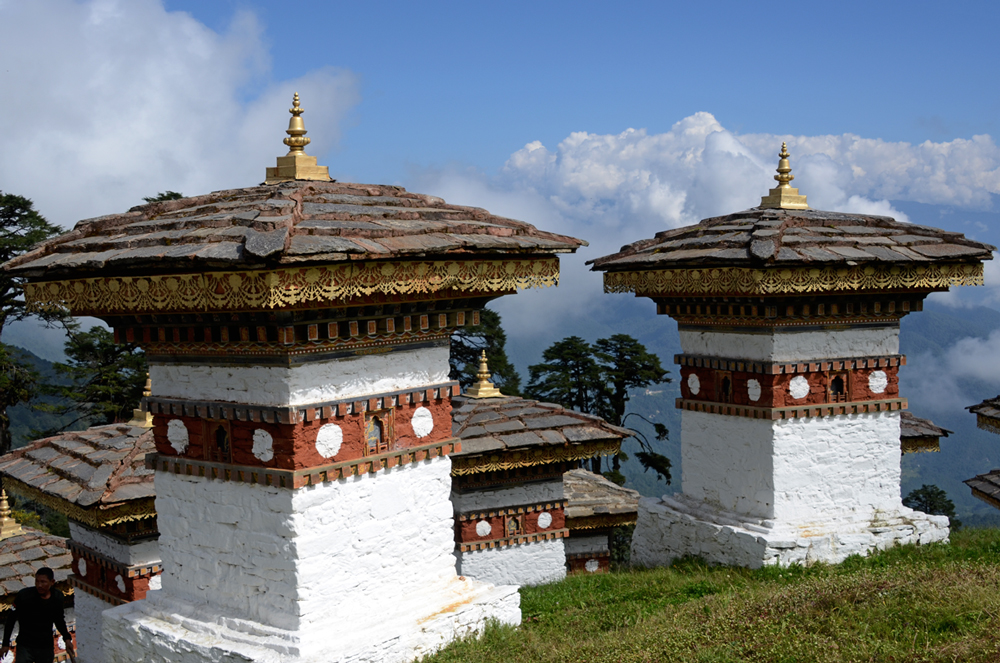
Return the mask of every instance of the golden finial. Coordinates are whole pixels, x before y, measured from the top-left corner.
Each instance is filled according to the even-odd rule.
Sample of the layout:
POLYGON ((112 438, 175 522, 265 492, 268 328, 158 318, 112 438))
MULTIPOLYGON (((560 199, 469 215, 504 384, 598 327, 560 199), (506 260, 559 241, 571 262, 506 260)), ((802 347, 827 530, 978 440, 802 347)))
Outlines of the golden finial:
POLYGON ((798 189, 790 186, 790 181, 794 179, 788 159, 790 155, 787 150, 787 146, 784 141, 779 155, 778 174, 773 177, 779 183, 777 187, 770 190, 768 195, 762 198, 760 208, 801 209, 809 209, 807 202, 807 196, 798 194, 798 189))
POLYGON ((488 398, 503 397, 503 395, 490 380, 491 376, 488 368, 485 350, 481 353, 479 368, 477 375, 478 381, 465 391, 466 396, 472 398, 488 398))
POLYGON ((15 521, 11 515, 11 510, 8 503, 8 498, 5 489, 0 490, 0 540, 18 536, 24 533, 20 524, 15 521))
POLYGON ((292 115, 286 132, 288 136, 282 141, 290 148, 285 156, 277 158, 277 166, 273 168, 267 168, 265 184, 273 184, 281 182, 296 180, 331 181, 327 167, 318 166, 316 157, 306 155, 304 148, 312 141, 304 135, 307 133, 301 116, 304 111, 300 106, 299 94, 295 92, 293 99, 293 104, 289 111, 292 115))
POLYGON ((152 415, 148 410, 147 400, 151 395, 151 378, 147 371, 147 378, 143 392, 143 397, 140 402, 140 407, 133 410, 133 417, 127 424, 133 426, 147 428, 153 428, 153 420, 152 415))

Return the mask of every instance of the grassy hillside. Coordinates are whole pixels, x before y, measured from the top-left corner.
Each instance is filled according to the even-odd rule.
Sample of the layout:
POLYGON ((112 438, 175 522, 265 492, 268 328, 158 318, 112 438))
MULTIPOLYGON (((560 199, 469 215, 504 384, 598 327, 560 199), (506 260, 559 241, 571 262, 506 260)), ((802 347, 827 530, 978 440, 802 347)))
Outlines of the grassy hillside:
POLYGON ((600 662, 721 662, 753 661, 763 663, 885 661, 1000 661, 1000 529, 965 530, 953 535, 951 544, 900 547, 866 558, 852 558, 840 565, 747 570, 724 567, 710 568, 690 560, 666 569, 629 571, 595 576, 576 576, 559 583, 521 590, 524 622, 520 628, 491 626, 482 638, 458 642, 425 661, 437 663, 600 662))

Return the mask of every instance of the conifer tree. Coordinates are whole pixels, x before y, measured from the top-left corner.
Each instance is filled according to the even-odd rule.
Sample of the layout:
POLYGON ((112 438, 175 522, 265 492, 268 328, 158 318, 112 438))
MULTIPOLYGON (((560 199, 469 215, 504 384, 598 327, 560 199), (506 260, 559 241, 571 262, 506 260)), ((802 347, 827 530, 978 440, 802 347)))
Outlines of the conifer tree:
POLYGON ((962 523, 956 516, 954 502, 948 498, 946 492, 935 485, 923 484, 921 488, 912 490, 902 501, 904 505, 912 509, 931 515, 944 515, 948 517, 950 522, 950 527, 954 530, 960 530, 962 523))
POLYGON ((482 309, 480 316, 480 325, 458 328, 451 336, 450 369, 450 379, 459 381, 463 388, 471 386, 476 380, 481 352, 485 350, 488 360, 493 383, 504 395, 515 396, 520 394, 520 376, 505 352, 506 334, 502 327, 500 314, 488 309, 482 309))

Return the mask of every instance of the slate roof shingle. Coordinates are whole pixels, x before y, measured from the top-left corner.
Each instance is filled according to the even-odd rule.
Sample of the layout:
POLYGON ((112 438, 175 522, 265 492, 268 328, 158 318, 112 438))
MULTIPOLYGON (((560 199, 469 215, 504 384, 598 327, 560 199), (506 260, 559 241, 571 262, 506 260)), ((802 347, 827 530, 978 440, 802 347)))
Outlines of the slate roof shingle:
POLYGON ((629 515, 637 516, 639 495, 637 491, 620 486, 597 474, 583 469, 573 469, 563 475, 564 489, 568 504, 565 510, 566 518, 570 521, 568 527, 572 528, 572 520, 603 515, 629 515))
POLYGON ((256 269, 266 267, 367 260, 449 256, 455 258, 504 254, 536 255, 571 252, 588 243, 581 240, 539 230, 529 224, 493 215, 483 209, 448 204, 436 197, 408 192, 401 187, 332 182, 296 181, 273 185, 263 185, 138 206, 125 213, 80 221, 72 231, 52 239, 6 264, 6 268, 33 278, 125 271, 135 274, 179 269, 256 269))
POLYGON ((838 263, 898 263, 973 262, 992 259, 993 246, 968 239, 962 234, 914 224, 898 222, 889 217, 806 210, 754 208, 740 212, 706 219, 694 225, 660 232, 651 239, 640 240, 622 247, 619 252, 589 261, 598 271, 629 271, 687 266, 820 266, 838 263))
POLYGON ((34 575, 38 569, 47 566, 53 569, 57 588, 65 594, 73 593, 67 579, 72 573, 72 556, 68 548, 66 539, 22 526, 23 534, 0 540, 0 605, 0 611, 8 610, 12 606, 16 593, 22 589, 34 586, 34 575))

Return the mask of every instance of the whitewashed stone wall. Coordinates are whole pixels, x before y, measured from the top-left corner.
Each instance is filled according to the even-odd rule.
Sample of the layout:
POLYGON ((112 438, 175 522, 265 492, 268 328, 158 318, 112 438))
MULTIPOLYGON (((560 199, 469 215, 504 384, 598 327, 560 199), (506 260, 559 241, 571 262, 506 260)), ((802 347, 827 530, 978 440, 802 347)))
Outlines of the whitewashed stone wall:
POLYGON ((459 573, 466 577, 497 585, 520 585, 533 586, 561 580, 566 576, 566 552, 563 538, 526 543, 476 551, 457 553, 459 573))
MULTIPOLYGON (((237 642, 280 654, 281 660, 314 657, 334 646, 338 652, 361 652, 386 639, 423 647, 428 636, 440 645, 450 641, 458 629, 480 629, 488 616, 519 624, 519 600, 515 588, 495 589, 457 579, 453 554, 454 536, 450 486, 451 460, 446 457, 294 491, 157 472, 156 501, 164 568, 161 592, 151 592, 139 608, 118 611, 106 620, 105 646, 111 661, 134 661, 132 650, 123 648, 130 638, 143 638, 142 629, 193 648, 199 641, 197 622, 216 624, 215 638, 232 648, 237 642), (441 611, 440 617, 422 624, 421 620, 441 611)), ((185 660, 172 649, 167 656, 143 660, 185 660)), ((389 660, 383 651, 370 660, 389 660)))
POLYGON ((80 590, 76 590, 74 594, 75 630, 78 663, 104 663, 102 644, 102 612, 115 606, 80 590))
POLYGON ((71 520, 69 524, 70 530, 70 538, 74 541, 116 561, 130 566, 160 563, 159 545, 156 539, 149 539, 131 544, 126 543, 71 520))
POLYGON ((456 512, 463 513, 485 510, 558 501, 565 499, 563 483, 561 479, 532 483, 509 487, 461 493, 452 492, 451 501, 456 512))
POLYGON ((446 382, 449 378, 449 346, 394 351, 384 354, 342 358, 332 362, 319 362, 290 367, 240 366, 214 366, 171 364, 150 364, 152 395, 159 397, 269 405, 302 405, 360 395, 382 393, 446 382))
POLYGON ((773 333, 724 333, 680 330, 681 349, 687 354, 746 359, 756 361, 804 361, 812 359, 899 354, 899 326, 868 329, 850 329, 834 331, 784 331, 773 333))

